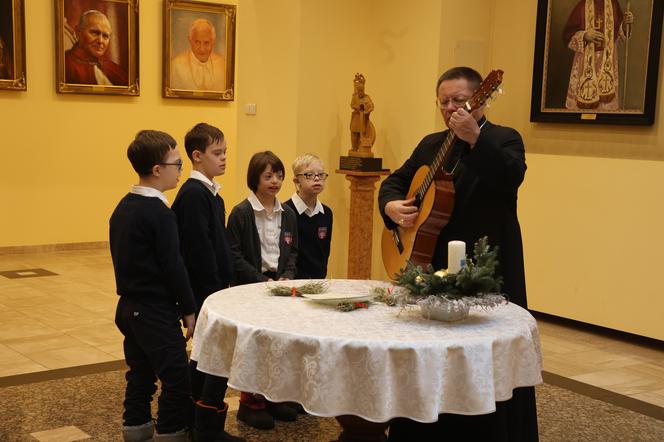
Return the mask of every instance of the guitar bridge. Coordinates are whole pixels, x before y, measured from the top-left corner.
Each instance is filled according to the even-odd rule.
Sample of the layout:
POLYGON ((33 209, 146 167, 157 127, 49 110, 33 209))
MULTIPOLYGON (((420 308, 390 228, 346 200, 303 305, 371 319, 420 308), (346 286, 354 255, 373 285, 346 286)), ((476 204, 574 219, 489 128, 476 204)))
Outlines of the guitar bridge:
POLYGON ((402 254, 404 250, 404 247, 401 241, 398 227, 395 227, 392 231, 392 236, 396 246, 399 252, 399 254, 402 254))

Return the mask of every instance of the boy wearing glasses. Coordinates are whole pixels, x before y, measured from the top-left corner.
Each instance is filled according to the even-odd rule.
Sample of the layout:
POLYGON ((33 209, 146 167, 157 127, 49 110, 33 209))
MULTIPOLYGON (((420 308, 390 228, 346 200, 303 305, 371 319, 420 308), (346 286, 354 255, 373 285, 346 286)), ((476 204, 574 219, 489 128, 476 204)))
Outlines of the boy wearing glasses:
POLYGON ((162 384, 154 440, 187 441, 189 419, 192 404, 186 342, 193 334, 195 323, 195 305, 186 270, 180 254, 176 217, 168 207, 163 191, 175 188, 179 178, 182 164, 175 140, 164 132, 145 130, 138 133, 126 153, 140 181, 119 203, 110 218, 110 247, 119 299, 115 319, 116 325, 124 336, 124 353, 128 367, 123 418, 123 440, 141 441, 153 439, 154 426, 150 407, 152 396, 157 390, 155 383, 158 377, 162 384), (186 339, 181 332, 180 318, 186 327, 186 339))
MULTIPOLYGON (((185 150, 192 163, 190 178, 180 188, 172 207, 177 217, 182 256, 189 275, 196 303, 197 317, 205 299, 211 294, 230 286, 234 272, 233 261, 225 225, 225 203, 219 192, 220 186, 213 178, 225 174, 227 146, 222 130, 205 123, 198 123, 185 136, 185 150)), ((228 379, 204 374, 196 369, 197 363, 193 359, 190 363, 190 370, 192 382, 192 395, 195 402, 194 441, 222 440, 239 442, 245 440, 230 435, 224 431, 228 405, 224 400, 228 379)))
POLYGON ((318 196, 324 189, 328 174, 324 172, 323 162, 316 155, 306 154, 296 158, 292 167, 294 174, 293 181, 297 190, 285 204, 291 207, 297 214, 299 244, 296 279, 324 279, 327 274, 327 266, 330 253, 330 247, 332 234, 333 216, 331 209, 318 200, 318 196))

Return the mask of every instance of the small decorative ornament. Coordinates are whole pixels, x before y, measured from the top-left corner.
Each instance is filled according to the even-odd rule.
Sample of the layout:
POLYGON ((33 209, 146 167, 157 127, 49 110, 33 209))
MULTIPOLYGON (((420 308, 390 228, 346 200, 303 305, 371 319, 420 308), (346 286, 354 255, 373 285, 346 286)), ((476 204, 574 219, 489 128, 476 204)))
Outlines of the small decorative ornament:
POLYGON ((368 310, 370 303, 369 301, 365 301, 363 302, 345 302, 339 303, 336 307, 336 309, 341 311, 343 312, 347 312, 363 308, 368 310))
POLYGON ((294 297, 302 297, 303 294, 321 294, 327 292, 327 283, 323 282, 310 282, 297 287, 292 287, 279 285, 271 287, 268 290, 271 295, 285 297, 289 296, 294 297))
POLYGON ((319 239, 323 240, 324 239, 327 237, 327 232, 328 230, 326 226, 324 226, 318 228, 318 235, 319 239))
POLYGON ((377 302, 383 303, 389 306, 395 306, 399 303, 399 299, 398 294, 394 287, 383 288, 381 287, 376 287, 373 291, 374 296, 373 300, 377 302))

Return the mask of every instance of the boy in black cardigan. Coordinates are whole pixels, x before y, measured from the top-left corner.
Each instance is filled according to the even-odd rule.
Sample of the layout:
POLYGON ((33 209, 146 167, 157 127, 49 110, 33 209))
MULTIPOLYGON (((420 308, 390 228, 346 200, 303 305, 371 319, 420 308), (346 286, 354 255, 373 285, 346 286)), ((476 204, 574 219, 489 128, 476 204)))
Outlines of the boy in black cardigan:
MULTIPOLYGON (((199 123, 185 135, 185 148, 193 169, 189 178, 180 189, 172 207, 177 217, 182 255, 190 278, 196 302, 197 316, 205 299, 211 294, 230 286, 233 276, 233 261, 225 227, 225 204, 219 193, 220 185, 213 179, 224 174, 226 167, 226 156, 227 146, 222 131, 205 123, 199 123)), ((196 370, 196 361, 192 360, 190 364, 193 397, 195 401, 194 440, 207 441, 244 441, 223 431, 228 408, 228 404, 223 401, 227 385, 227 379, 205 374, 196 370)))
POLYGON ((297 213, 299 247, 298 252, 296 279, 322 279, 326 277, 332 234, 333 215, 331 209, 318 200, 318 195, 323 191, 328 174, 324 172, 323 162, 316 155, 306 154, 296 158, 292 167, 294 175, 293 181, 297 190, 285 204, 291 207, 297 213))
POLYGON ((188 441, 188 425, 191 413, 191 390, 185 341, 191 338, 195 325, 195 305, 186 270, 180 254, 176 220, 162 192, 176 187, 182 164, 175 140, 167 133, 147 130, 138 133, 128 149, 127 155, 139 178, 139 183, 119 202, 110 219, 110 246, 119 300, 114 321, 124 337, 124 353, 128 367, 123 419, 123 435, 125 440, 139 441, 153 440, 154 427, 150 405, 152 396, 157 390, 155 383, 158 377, 162 386, 154 440, 188 441), (180 328, 180 318, 187 330, 185 339, 180 328))

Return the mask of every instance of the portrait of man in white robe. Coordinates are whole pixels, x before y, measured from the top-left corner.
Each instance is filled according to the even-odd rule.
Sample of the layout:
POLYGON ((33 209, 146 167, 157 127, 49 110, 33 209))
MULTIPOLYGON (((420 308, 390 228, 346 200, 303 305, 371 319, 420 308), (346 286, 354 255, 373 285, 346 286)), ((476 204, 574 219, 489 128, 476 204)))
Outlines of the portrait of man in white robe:
MULTIPOLYGON (((226 58, 215 50, 218 40, 217 30, 210 20, 203 18, 197 18, 190 23, 188 30, 188 44, 186 49, 179 53, 171 60, 170 81, 170 88, 175 89, 206 91, 224 91, 226 87, 226 58)), ((220 47, 225 46, 221 43, 220 47)))

